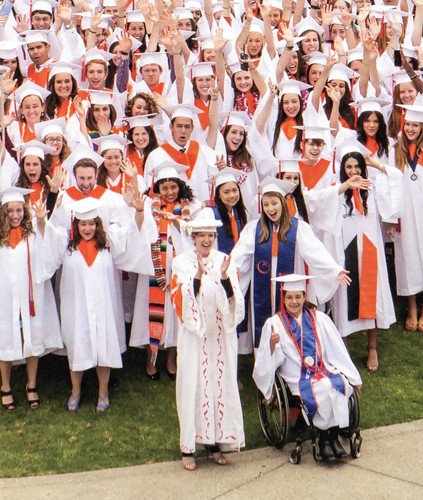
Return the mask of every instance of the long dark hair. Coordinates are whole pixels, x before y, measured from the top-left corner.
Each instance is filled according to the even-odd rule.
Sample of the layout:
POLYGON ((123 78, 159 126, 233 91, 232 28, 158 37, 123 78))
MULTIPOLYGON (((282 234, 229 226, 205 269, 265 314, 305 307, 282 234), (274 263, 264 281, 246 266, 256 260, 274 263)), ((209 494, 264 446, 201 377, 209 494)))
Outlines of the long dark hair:
MULTIPOLYGON (((298 52, 299 56, 298 73, 297 71, 298 77, 299 81, 300 80, 305 76, 307 64, 303 56, 305 56, 306 55, 302 47, 302 40, 299 44, 299 50, 298 52)), ((319 52, 323 52, 322 45, 322 41, 321 37, 318 32, 317 32, 313 29, 311 29, 306 31, 300 36, 303 36, 311 32, 315 32, 317 36, 319 41, 319 45, 318 50, 319 52)))
MULTIPOLYGON (((302 191, 301 178, 299 176, 299 183, 291 195, 294 198, 298 212, 298 213, 302 218, 305 222, 309 223, 307 208, 305 202, 302 191)), ((283 179, 286 172, 282 172, 281 174, 277 173, 277 178, 283 179)))
POLYGON ((380 158, 384 154, 388 155, 388 151, 389 143, 387 135, 387 127, 383 115, 378 111, 364 111, 359 115, 357 123, 357 140, 364 145, 366 144, 367 140, 367 136, 365 132, 363 127, 363 123, 372 115, 370 114, 375 114, 378 120, 379 124, 378 130, 375 136, 375 139, 379 147, 377 153, 380 158))
MULTIPOLYGON (((50 80, 48 84, 48 89, 51 93, 47 97, 45 101, 45 107, 47 116, 52 119, 55 117, 55 113, 57 109, 61 103, 60 99, 56 93, 54 88, 56 76, 55 74, 50 80)), ((73 75, 70 75, 72 82, 72 89, 70 94, 69 99, 73 99, 77 96, 78 92, 78 85, 76 80, 73 75)))
MULTIPOLYGON (((96 249, 100 251, 106 249, 110 251, 110 246, 107 239, 107 235, 104 229, 103 223, 101 218, 98 216, 92 220, 94 220, 96 224, 96 231, 94 236, 96 249)), ((74 251, 82 240, 82 236, 80 234, 78 225, 80 220, 75 217, 72 222, 73 226, 73 239, 69 240, 68 248, 70 252, 74 251)))
MULTIPOLYGON (((93 116, 95 104, 93 104, 89 109, 87 114, 86 123, 88 130, 92 131, 96 131, 99 132, 97 123, 93 116)), ((111 126, 113 127, 117 117, 117 113, 115 108, 113 105, 109 105, 110 114, 110 118, 111 126)))
MULTIPOLYGON (((281 125, 288 117, 285 112, 283 108, 283 95, 282 95, 279 103, 278 114, 274 134, 272 148, 274 155, 275 153, 277 144, 281 131, 281 125)), ((300 105, 299 110, 295 118, 298 126, 303 126, 303 118, 302 114, 303 110, 303 103, 302 96, 298 95, 300 105)), ((296 140, 295 141, 294 152, 300 152, 300 146, 302 139, 302 130, 297 130, 296 140)))
MULTIPOLYGON (((106 77, 104 86, 107 88, 113 89, 114 87, 115 78, 117 70, 117 67, 113 60, 111 59, 108 64, 108 72, 107 77, 106 77)), ((116 41, 111 44, 108 51, 109 53, 113 53, 114 48, 115 48, 119 45, 118 41, 116 41)), ((129 62, 128 60, 129 69, 132 68, 132 50, 130 50, 129 53, 129 62)))
MULTIPOLYGON (((356 160, 360 168, 360 173, 361 177, 366 179, 368 178, 366 165, 365 160, 362 154, 358 152, 352 152, 346 154, 342 159, 340 167, 340 182, 342 183, 348 180, 348 177, 345 170, 345 164, 347 160, 351 158, 356 160)), ((353 189, 347 189, 344 194, 346 204, 349 208, 349 215, 351 216, 353 209, 352 197, 353 197, 353 189)), ((368 210, 367 206, 368 192, 369 191, 360 189, 360 196, 362 201, 363 207, 364 215, 367 215, 368 210)))
MULTIPOLYGON (((20 66, 19 58, 18 57, 10 59, 10 60, 17 59, 17 66, 15 71, 14 72, 13 79, 15 79, 17 80, 16 87, 20 87, 23 83, 24 82, 24 78, 21 71, 20 66)), ((0 65, 3 65, 3 62, 7 59, 1 58, 0 58, 0 65)))
POLYGON ((223 136, 225 140, 225 147, 227 154, 233 156, 234 163, 237 168, 242 169, 244 163, 248 165, 248 169, 249 171, 253 170, 253 162, 251 156, 246 148, 247 137, 247 133, 244 128, 244 136, 243 140, 235 152, 228 151, 226 144, 226 138, 228 134, 231 129, 232 125, 228 125, 230 126, 226 126, 223 132, 223 136))
MULTIPOLYGON (((102 187, 107 188, 107 181, 108 173, 103 161, 98 170, 97 179, 97 184, 101 186, 102 187)), ((124 159, 124 155, 123 152, 120 150, 121 161, 125 160, 124 159)), ((102 155, 103 157, 104 153, 108 150, 104 150, 106 151, 103 151, 102 155)))
MULTIPOLYGON (((345 82, 345 92, 340 101, 339 110, 339 116, 345 120, 348 124, 351 129, 355 129, 355 116, 350 105, 351 99, 351 91, 349 86, 347 82, 345 82)), ((324 93, 326 97, 326 102, 324 106, 324 110, 326 115, 329 120, 333 106, 333 102, 327 93, 325 87, 324 93)))
MULTIPOLYGON (((234 236, 232 232, 231 224, 227 208, 222 201, 220 197, 220 189, 227 183, 225 183, 218 186, 215 191, 215 202, 225 231, 228 235, 232 237, 234 236)), ((233 208, 234 211, 236 211, 240 220, 242 229, 246 225, 247 221, 246 209, 243 200, 242 194, 239 185, 237 184, 239 195, 239 200, 233 208)))
MULTIPOLYGON (((147 132, 149 136, 149 140, 148 145, 144 149, 143 154, 144 162, 144 166, 150 153, 158 147, 158 143, 153 127, 149 126, 144 127, 147 132)), ((127 131, 127 139, 133 142, 133 131, 135 127, 132 128, 127 131)), ((130 152, 135 149, 134 143, 127 145, 130 152)))
MULTIPOLYGON (((41 171, 39 181, 41 185, 46 196, 50 189, 50 186, 46 177, 50 173, 46 164, 45 160, 39 158, 41 166, 41 171)), ((16 187, 27 188, 31 188, 32 183, 31 183, 24 170, 25 157, 23 157, 19 163, 20 169, 20 174, 16 183, 16 187)))
POLYGON ((182 179, 178 178, 165 178, 159 180, 154 183, 153 190, 154 193, 160 196, 159 186, 164 183, 169 181, 174 182, 178 185, 179 189, 177 200, 179 203, 182 199, 186 199, 190 202, 194 201, 195 196, 190 186, 183 181, 182 179))

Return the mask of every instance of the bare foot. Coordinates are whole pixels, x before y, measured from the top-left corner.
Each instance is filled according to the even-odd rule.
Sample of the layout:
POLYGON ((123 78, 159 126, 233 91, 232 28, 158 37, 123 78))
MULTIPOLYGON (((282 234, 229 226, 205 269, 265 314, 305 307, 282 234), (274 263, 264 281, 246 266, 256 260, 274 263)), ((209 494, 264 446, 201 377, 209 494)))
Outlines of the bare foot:
POLYGON ((369 348, 368 351, 367 369, 372 372, 374 372, 378 370, 378 355, 376 349, 377 348, 369 348))

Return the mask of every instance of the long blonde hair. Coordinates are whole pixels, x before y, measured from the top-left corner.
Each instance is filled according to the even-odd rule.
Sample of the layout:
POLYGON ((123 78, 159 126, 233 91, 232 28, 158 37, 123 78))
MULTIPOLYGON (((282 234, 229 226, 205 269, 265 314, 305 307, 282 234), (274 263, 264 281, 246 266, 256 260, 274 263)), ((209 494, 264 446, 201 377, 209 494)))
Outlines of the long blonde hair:
POLYGON ((278 240, 283 242, 287 242, 286 235, 291 226, 291 219, 289 213, 288 207, 286 201, 284 197, 281 193, 275 192, 269 192, 262 195, 261 206, 262 211, 260 220, 261 228, 261 237, 259 241, 260 244, 268 241, 270 237, 271 231, 271 226, 272 222, 265 213, 263 209, 263 197, 275 197, 279 199, 281 203, 282 207, 282 212, 281 217, 279 221, 278 240))
MULTIPOLYGON (((411 143, 408 139, 403 131, 398 141, 395 145, 395 163, 397 168, 404 172, 405 168, 408 163, 409 147, 411 143)), ((420 133, 416 141, 416 151, 418 155, 423 149, 423 123, 420 123, 420 133)))
MULTIPOLYGON (((9 246, 9 241, 10 237, 11 227, 9 219, 7 212, 8 208, 8 203, 6 203, 0 207, 0 248, 9 246)), ((28 237, 33 232, 32 219, 30 211, 27 204, 24 204, 24 214, 23 219, 21 223, 22 231, 22 238, 24 239, 28 237)))

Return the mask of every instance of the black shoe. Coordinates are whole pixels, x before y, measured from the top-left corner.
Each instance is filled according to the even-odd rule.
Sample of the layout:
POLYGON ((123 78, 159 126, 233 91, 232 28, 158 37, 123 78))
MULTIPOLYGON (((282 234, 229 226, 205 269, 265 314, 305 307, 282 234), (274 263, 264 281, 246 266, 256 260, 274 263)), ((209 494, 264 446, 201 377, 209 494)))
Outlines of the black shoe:
POLYGON ((145 369, 145 374, 147 379, 151 381, 159 381, 160 379, 160 373, 158 369, 154 374, 148 374, 146 370, 145 369))
POLYGON ((336 457, 336 458, 340 459, 348 457, 348 455, 340 442, 338 438, 337 438, 330 441, 330 445, 336 457))
POLYGON ((322 460, 329 463, 332 463, 336 461, 336 457, 334 452, 329 442, 330 441, 323 441, 323 443, 321 439, 319 441, 319 449, 322 460))
POLYGON ((176 379, 176 373, 173 373, 169 371, 167 367, 166 366, 166 371, 168 376, 171 381, 175 381, 176 379))

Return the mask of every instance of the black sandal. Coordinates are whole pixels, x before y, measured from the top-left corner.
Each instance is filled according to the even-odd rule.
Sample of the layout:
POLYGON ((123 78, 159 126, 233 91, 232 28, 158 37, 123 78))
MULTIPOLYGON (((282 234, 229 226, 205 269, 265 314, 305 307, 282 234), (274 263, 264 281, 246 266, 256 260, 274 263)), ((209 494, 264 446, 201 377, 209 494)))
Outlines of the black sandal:
POLYGON ((40 401, 39 399, 31 400, 28 399, 28 394, 31 393, 37 393, 38 395, 38 391, 36 387, 32 388, 29 388, 28 385, 26 386, 27 400, 29 405, 31 409, 36 409, 40 407, 40 401))
POLYGON ((15 410, 16 406, 14 401, 12 398, 12 402, 5 404, 7 403, 3 403, 3 397, 12 396, 12 392, 10 390, 6 392, 2 391, 0 393, 2 401, 2 403, 1 403, 4 409, 8 411, 12 411, 15 410))

